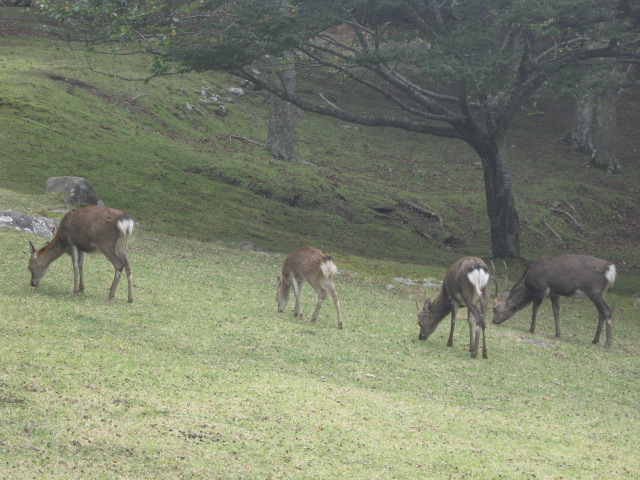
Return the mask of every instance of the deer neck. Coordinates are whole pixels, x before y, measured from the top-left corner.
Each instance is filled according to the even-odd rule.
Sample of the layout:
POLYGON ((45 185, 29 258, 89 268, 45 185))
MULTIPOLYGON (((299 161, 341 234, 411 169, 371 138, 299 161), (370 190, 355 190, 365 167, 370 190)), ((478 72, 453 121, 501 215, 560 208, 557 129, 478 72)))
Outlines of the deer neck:
POLYGON ((439 322, 452 311, 452 300, 444 284, 442 290, 431 306, 430 315, 437 322, 439 322))
POLYGON ((67 250, 61 243, 58 236, 57 231, 56 234, 51 242, 40 249, 37 253, 39 259, 49 264, 57 259, 64 254, 67 250))
POLYGON ((533 301, 530 290, 525 286, 524 278, 520 281, 511 289, 508 301, 507 302, 507 307, 510 313, 512 314, 520 310, 533 301))

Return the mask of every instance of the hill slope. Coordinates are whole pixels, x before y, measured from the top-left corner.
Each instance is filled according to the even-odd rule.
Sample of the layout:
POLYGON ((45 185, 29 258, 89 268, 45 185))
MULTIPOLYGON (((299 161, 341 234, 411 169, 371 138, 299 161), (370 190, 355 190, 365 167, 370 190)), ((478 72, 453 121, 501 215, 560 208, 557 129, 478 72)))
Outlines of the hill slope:
MULTIPOLYGON (((237 86, 236 80, 225 75, 191 75, 157 79, 145 84, 96 73, 95 69, 125 78, 144 78, 146 60, 127 57, 96 58, 74 51, 37 33, 39 27, 11 18, 3 19, 0 78, 3 88, 0 109, 2 151, 0 155, 0 187, 29 194, 41 194, 48 176, 73 175, 89 178, 106 204, 121 208, 155 231, 208 240, 253 241, 273 251, 286 252, 302 244, 315 244, 335 253, 403 262, 445 265, 461 254, 470 253, 486 257, 490 254, 482 175, 474 153, 465 144, 395 130, 363 128, 300 112, 297 126, 300 157, 315 166, 284 163, 271 158, 259 145, 265 140, 269 101, 264 92, 247 91, 245 96, 230 98, 227 88, 237 86), (439 214, 445 220, 446 228, 406 206, 407 201, 439 214), (227 115, 210 100, 213 94, 223 97, 227 115)), ((522 254, 528 258, 567 251, 592 253, 614 260, 630 271, 640 268, 640 259, 637 252, 640 169, 634 153, 638 147, 630 116, 635 114, 636 94, 631 91, 621 104, 620 152, 624 175, 612 176, 580 166, 585 160, 573 155, 561 141, 567 122, 565 104, 536 98, 535 115, 524 111, 511 132, 512 176, 522 223, 522 254)), ((358 92, 350 92, 351 98, 358 100, 358 92)))

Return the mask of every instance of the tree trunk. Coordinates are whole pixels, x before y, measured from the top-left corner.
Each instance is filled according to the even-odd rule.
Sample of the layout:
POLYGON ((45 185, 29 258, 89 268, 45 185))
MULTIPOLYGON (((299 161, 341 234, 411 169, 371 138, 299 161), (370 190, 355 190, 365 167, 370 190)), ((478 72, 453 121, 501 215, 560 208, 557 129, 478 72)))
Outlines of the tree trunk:
POLYGON ((591 156, 590 164, 598 168, 604 169, 612 173, 618 173, 621 169, 617 159, 616 144, 616 136, 617 126, 616 115, 617 111, 616 107, 617 93, 614 89, 598 93, 592 90, 586 95, 577 99, 573 110, 570 137, 571 146, 574 150, 586 153, 591 156))
POLYGON ((497 140, 486 140, 481 147, 474 147, 481 158, 483 167, 487 211, 490 222, 491 249, 494 258, 511 258, 520 256, 520 232, 519 217, 516 209, 512 186, 508 170, 508 158, 505 147, 505 138, 497 140))
MULTIPOLYGON (((270 117, 268 131, 268 137, 265 145, 265 149, 277 158, 283 160, 297 162, 301 161, 295 150, 294 107, 288 102, 283 100, 275 94, 271 94, 271 102, 270 117)), ((280 61, 276 61, 274 77, 276 82, 280 83, 285 90, 291 94, 295 94, 295 65, 292 59, 292 55, 288 53, 280 61)))
POLYGON ((594 151, 592 136, 594 109, 594 95, 592 90, 586 95, 576 98, 573 109, 572 114, 571 128, 569 136, 571 147, 574 151, 583 152, 590 154, 594 151))
POLYGON ((606 170, 610 173, 619 173, 621 169, 617 159, 616 144, 617 122, 616 116, 617 112, 616 106, 617 92, 612 90, 601 93, 597 96, 598 100, 595 106, 594 112, 593 131, 593 141, 594 149, 591 160, 591 165, 606 170))

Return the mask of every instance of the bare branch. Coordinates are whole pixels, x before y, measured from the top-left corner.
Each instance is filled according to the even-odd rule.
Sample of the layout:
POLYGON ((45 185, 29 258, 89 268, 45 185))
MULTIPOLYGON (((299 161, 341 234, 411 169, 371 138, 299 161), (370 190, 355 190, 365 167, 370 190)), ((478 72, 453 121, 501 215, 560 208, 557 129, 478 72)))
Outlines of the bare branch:
POLYGON ((434 135, 439 137, 461 139, 457 131, 449 126, 445 126, 392 117, 376 117, 349 112, 334 106, 326 106, 314 103, 304 99, 296 94, 292 94, 280 88, 271 82, 258 77, 247 70, 237 70, 229 72, 273 93, 295 105, 305 110, 323 115, 331 116, 340 119, 344 121, 367 126, 381 126, 392 127, 414 132, 434 135))

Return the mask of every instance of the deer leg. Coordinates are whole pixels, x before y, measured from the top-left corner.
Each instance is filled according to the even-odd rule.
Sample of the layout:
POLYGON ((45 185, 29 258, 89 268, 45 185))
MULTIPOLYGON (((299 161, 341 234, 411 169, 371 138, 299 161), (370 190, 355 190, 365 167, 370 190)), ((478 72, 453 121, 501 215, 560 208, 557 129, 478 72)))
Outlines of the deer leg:
POLYGON ((560 338, 561 334, 560 334, 559 311, 559 297, 551 297, 552 308, 555 322, 555 336, 556 338, 560 338))
POLYGON ((83 287, 83 282, 80 275, 81 269, 81 263, 83 259, 83 253, 76 246, 72 246, 70 254, 71 254, 74 274, 74 288, 73 292, 78 293, 82 291, 83 287))
POLYGON ((115 267, 115 273, 114 277, 108 296, 108 300, 112 300, 115 295, 116 290, 121 277, 123 267, 115 267))
POLYGON ((607 305, 602 296, 589 296, 589 297, 595 305, 599 314, 599 320, 596 334, 592 343, 596 345, 599 341, 603 325, 606 320, 606 336, 604 348, 609 348, 611 345, 612 324, 611 319, 611 308, 607 305))
POLYGON ((310 321, 312 323, 316 321, 324 300, 326 296, 327 292, 324 288, 320 287, 319 286, 316 290, 318 294, 318 300, 310 321))
MULTIPOLYGON (((605 350, 606 349, 610 347, 612 342, 612 325, 611 314, 610 312, 606 319, 606 338, 604 346, 605 350)), ((611 312, 610 308, 609 311, 611 312)))
POLYGON ((595 336, 592 342, 594 344, 598 344, 599 342, 603 324, 604 324, 604 316, 602 312, 601 313, 600 308, 598 308, 599 319, 597 328, 595 336))
POLYGON ((302 318, 303 314, 302 312, 300 299, 301 295, 302 286, 302 282, 298 283, 298 282, 295 278, 291 278, 291 284, 293 288, 295 297, 296 299, 294 311, 294 316, 297 317, 302 318))
POLYGON ((329 282, 327 286, 332 297, 334 303, 336 307, 338 320, 338 328, 341 329, 343 328, 343 323, 340 308, 339 298, 336 290, 332 282, 329 282))
POLYGON ((482 354, 483 359, 488 359, 488 355, 486 343, 486 324, 487 323, 483 322, 482 327, 482 339, 483 343, 482 354))
POLYGON ((533 302, 532 311, 532 317, 531 324, 529 332, 531 333, 535 333, 536 321, 537 312, 539 307, 541 303, 541 301, 536 300, 533 302))
POLYGON ((125 270, 127 275, 128 287, 128 303, 132 303, 133 301, 132 288, 132 272, 131 267, 128 261, 127 261, 125 265, 125 270))
POLYGON ((474 340, 474 336, 473 321, 475 317, 473 315, 472 311, 469 307, 468 310, 468 314, 467 319, 469 330, 470 339, 469 340, 469 352, 473 352, 474 340))
POLYGON ((447 342, 447 346, 452 347, 453 345, 453 339, 457 314, 457 307, 454 303, 451 308, 451 321, 450 334, 447 342))
POLYGON ((476 326, 475 339, 473 343, 470 347, 471 357, 476 358, 478 353, 480 330, 482 330, 483 338, 483 351, 482 355, 484 359, 488 358, 486 346, 485 331, 485 327, 484 316, 475 304, 468 305, 469 314, 469 318, 470 332, 472 331, 472 327, 473 323, 471 319, 471 315, 475 320, 476 326))
POLYGON ((78 265, 79 281, 79 285, 78 287, 80 292, 84 291, 84 280, 83 269, 85 258, 85 252, 78 250, 78 265))

